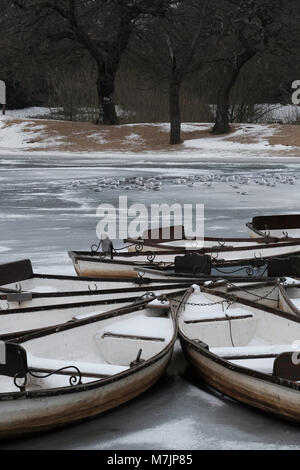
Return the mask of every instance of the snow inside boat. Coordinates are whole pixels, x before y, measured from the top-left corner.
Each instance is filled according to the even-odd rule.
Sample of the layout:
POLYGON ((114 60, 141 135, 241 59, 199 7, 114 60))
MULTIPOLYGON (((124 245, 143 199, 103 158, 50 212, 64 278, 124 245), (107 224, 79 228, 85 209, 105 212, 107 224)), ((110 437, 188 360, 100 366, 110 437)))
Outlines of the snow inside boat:
POLYGON ((178 305, 179 333, 183 352, 197 375, 210 386, 224 394, 243 403, 290 420, 300 422, 300 362, 299 358, 300 318, 281 294, 280 285, 270 286, 259 287, 261 296, 258 290, 249 294, 244 290, 244 295, 240 296, 241 289, 237 292, 226 292, 193 286, 178 305))
POLYGON ((105 301, 110 301, 121 298, 129 298, 129 300, 142 295, 149 290, 155 292, 168 289, 171 291, 177 288, 180 289, 188 286, 187 281, 185 282, 178 278, 172 279, 159 279, 159 281, 152 281, 146 276, 135 279, 114 279, 116 280, 101 278, 82 279, 72 276, 58 276, 43 274, 34 274, 30 260, 23 260, 21 261, 0 265, 0 310, 4 310, 24 309, 36 307, 45 307, 53 305, 61 305, 88 302, 105 301))
POLYGON ((153 385, 163 374, 171 358, 177 333, 176 322, 169 310, 154 309, 146 301, 140 301, 139 303, 91 317, 85 318, 50 329, 26 336, 18 340, 0 344, 0 437, 8 437, 46 430, 90 417, 111 409, 128 401, 139 395, 153 385))
POLYGON ((105 296, 101 300, 101 295, 97 300, 72 303, 23 307, 2 310, 0 316, 0 340, 5 340, 25 335, 32 332, 51 327, 58 326, 67 322, 76 322, 81 319, 93 317, 113 308, 122 308, 133 302, 138 302, 142 299, 158 299, 150 306, 154 310, 164 310, 168 309, 169 303, 169 299, 173 297, 177 298, 182 296, 190 284, 179 284, 171 286, 163 285, 151 291, 146 289, 142 289, 138 292, 127 293, 127 296, 122 293, 115 292, 105 296))

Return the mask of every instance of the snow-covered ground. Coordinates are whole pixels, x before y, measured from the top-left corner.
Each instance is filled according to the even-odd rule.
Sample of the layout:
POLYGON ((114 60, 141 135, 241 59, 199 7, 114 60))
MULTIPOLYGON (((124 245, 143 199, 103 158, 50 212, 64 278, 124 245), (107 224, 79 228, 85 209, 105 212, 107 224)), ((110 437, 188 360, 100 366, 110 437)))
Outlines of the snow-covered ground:
POLYGON ((272 137, 277 137, 282 128, 268 125, 256 124, 238 124, 230 135, 214 136, 210 133, 212 123, 183 123, 182 128, 184 139, 184 144, 177 146, 168 146, 169 123, 155 124, 133 124, 103 129, 96 126, 87 129, 75 128, 67 129, 62 121, 57 121, 57 127, 53 126, 53 121, 25 118, 20 119, 9 115, 4 117, 0 116, 0 155, 9 155, 16 156, 23 152, 27 154, 33 153, 37 156, 66 157, 82 157, 82 147, 87 155, 105 161, 109 157, 114 161, 123 161, 125 153, 127 162, 133 160, 138 162, 146 155, 151 155, 154 161, 180 161, 184 157, 190 161, 209 160, 221 159, 225 158, 237 161, 252 160, 264 158, 281 158, 285 155, 290 158, 298 158, 300 154, 300 147, 287 143, 292 140, 286 139, 284 144, 272 144, 272 137), (160 147, 155 147, 155 135, 166 134, 160 147), (152 130, 152 137, 146 141, 142 130, 148 127, 152 130), (196 138, 191 138, 192 133, 200 135, 196 138), (109 135, 111 130, 120 134, 109 135), (76 141, 79 135, 79 139, 85 139, 83 145, 82 140, 76 141))
MULTIPOLYGON (((90 154, 68 155, 16 151, 12 144, 13 151, 6 154, 2 146, 0 160, 0 261, 5 262, 30 257, 36 271, 75 274, 66 252, 71 249, 88 249, 96 241, 97 207, 104 202, 118 205, 119 195, 128 196, 128 206, 139 201, 148 207, 152 203, 201 203, 205 204, 206 234, 217 236, 247 236, 245 225, 256 214, 299 213, 300 165, 296 159, 288 157, 262 158, 262 148, 251 150, 252 146, 245 143, 250 159, 244 158, 241 148, 225 145, 215 137, 215 149, 204 144, 200 153, 187 146, 196 144, 190 141, 182 152, 162 153, 103 153, 100 158, 90 154)), ((150 391, 122 407, 88 422, 75 425, 66 429, 2 444, 0 448, 115 449, 299 449, 299 429, 286 422, 278 420, 226 398, 198 383, 189 371, 177 343, 173 360, 165 377, 150 391)), ((264 128, 260 127, 261 146, 266 139, 264 128)), ((2 134, 0 129, 0 148, 2 134)))

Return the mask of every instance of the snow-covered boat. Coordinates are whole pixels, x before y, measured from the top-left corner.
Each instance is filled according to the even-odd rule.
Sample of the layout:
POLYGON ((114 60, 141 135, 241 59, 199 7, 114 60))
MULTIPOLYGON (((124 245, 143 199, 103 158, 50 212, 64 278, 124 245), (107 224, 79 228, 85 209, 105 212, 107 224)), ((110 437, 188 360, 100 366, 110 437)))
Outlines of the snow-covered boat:
POLYGON ((46 430, 67 424, 102 413, 126 402, 141 394, 155 383, 164 372, 171 358, 177 334, 176 322, 169 310, 153 310, 148 302, 140 301, 139 303, 62 325, 56 328, 40 331, 11 342, 0 344, 0 438, 22 435, 46 430))
POLYGON ((177 305, 180 338, 183 351, 196 374, 210 386, 230 397, 248 405, 293 421, 300 421, 300 350, 299 346, 300 330, 300 318, 282 294, 282 287, 278 285, 259 286, 261 293, 257 290, 249 294, 248 288, 232 292, 227 292, 195 286, 189 289, 185 296, 177 305))
MULTIPOLYGON (((67 304, 80 304, 86 302, 99 302, 98 305, 113 301, 117 299, 124 299, 128 298, 131 301, 149 291, 155 292, 160 291, 167 292, 167 289, 171 290, 187 287, 187 280, 185 284, 180 278, 168 279, 163 278, 156 281, 146 277, 140 277, 136 279, 111 279, 99 278, 81 279, 75 276, 58 276, 34 273, 32 267, 30 260, 22 260, 17 262, 0 265, 0 309, 3 313, 7 310, 14 310, 19 309, 25 312, 29 309, 38 308, 44 308, 53 305, 58 305, 61 307, 67 304)), ((0 335, 1 333, 1 321, 0 323, 0 335)))
POLYGON ((290 215, 261 216, 253 217, 252 222, 246 224, 247 227, 252 238, 266 238, 266 237, 283 240, 284 241, 291 239, 300 238, 300 214, 294 214, 290 215))
MULTIPOLYGON (((259 260, 262 266, 268 260, 300 255, 300 240, 275 242, 270 239, 251 239, 229 238, 225 239, 207 238, 204 241, 204 248, 200 249, 184 249, 171 247, 166 245, 162 251, 161 245, 158 252, 154 246, 147 245, 147 251, 131 251, 120 253, 112 253, 108 254, 100 252, 82 251, 72 251, 68 253, 73 262, 75 269, 79 277, 109 277, 116 278, 120 277, 129 278, 138 277, 140 272, 147 268, 168 272, 170 276, 174 276, 175 257, 181 255, 193 254, 210 256, 212 260, 212 264, 217 267, 228 267, 257 264, 259 260)), ((156 275, 153 273, 152 278, 156 275)))
POLYGON ((192 284, 190 283, 177 284, 172 286, 164 285, 151 290, 142 289, 138 292, 131 293, 127 294, 115 292, 104 298, 91 301, 73 303, 46 305, 34 307, 28 307, 2 310, 0 316, 0 340, 4 341, 51 327, 58 327, 66 322, 75 323, 84 319, 92 318, 112 308, 120 308, 125 307, 134 302, 137 303, 142 299, 146 300, 157 299, 149 306, 153 311, 158 310, 162 311, 169 309, 169 299, 175 297, 182 297, 187 288, 192 284))

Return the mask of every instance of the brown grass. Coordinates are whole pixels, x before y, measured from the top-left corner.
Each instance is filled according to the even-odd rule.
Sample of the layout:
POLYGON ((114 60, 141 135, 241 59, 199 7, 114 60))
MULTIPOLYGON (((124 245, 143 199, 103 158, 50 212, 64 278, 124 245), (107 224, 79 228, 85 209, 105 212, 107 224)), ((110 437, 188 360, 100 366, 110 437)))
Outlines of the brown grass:
MULTIPOLYGON (((12 119, 4 122, 6 127, 22 123, 28 123, 23 132, 36 132, 36 137, 29 136, 27 143, 43 143, 44 139, 58 139, 57 143, 50 146, 42 145, 37 148, 27 150, 34 151, 89 152, 122 151, 136 152, 153 151, 173 151, 184 150, 184 146, 170 146, 167 128, 156 125, 137 124, 130 126, 124 125, 107 127, 90 123, 29 119, 31 120, 12 119), (43 125, 42 133, 40 129, 43 125)), ((294 146, 300 148, 300 126, 284 125, 272 125, 276 130, 275 136, 268 138, 270 145, 294 146)), ((238 142, 247 144, 256 143, 259 139, 259 135, 248 135, 245 131, 245 135, 236 136, 232 133, 223 137, 226 141, 238 142)), ((200 129, 190 132, 182 132, 182 140, 206 138, 212 137, 211 131, 200 129)), ((233 130, 239 129, 241 125, 234 125, 233 130)))

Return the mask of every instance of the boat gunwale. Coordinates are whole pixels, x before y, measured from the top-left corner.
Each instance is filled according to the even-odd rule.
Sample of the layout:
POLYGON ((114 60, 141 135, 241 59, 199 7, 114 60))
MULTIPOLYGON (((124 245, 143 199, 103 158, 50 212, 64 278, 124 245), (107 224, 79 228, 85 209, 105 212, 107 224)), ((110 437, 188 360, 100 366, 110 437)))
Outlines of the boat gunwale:
MULTIPOLYGON (((295 246, 300 245, 300 238, 285 239, 275 238, 265 238, 256 239, 252 238, 247 239, 245 238, 205 238, 204 241, 213 241, 223 243, 234 243, 241 242, 239 243, 249 242, 251 245, 241 246, 226 246, 204 247, 199 249, 187 248, 183 248, 179 247, 176 249, 167 245, 164 245, 162 250, 158 251, 144 251, 119 253, 114 256, 116 257, 130 258, 135 257, 146 257, 150 255, 160 256, 165 255, 170 255, 178 253, 183 254, 189 254, 194 253, 203 254, 213 252, 217 252, 221 253, 225 252, 248 251, 255 249, 269 249, 273 248, 295 246)), ((69 251, 68 253, 74 263, 77 259, 86 258, 90 258, 98 261, 103 259, 109 261, 114 261, 114 259, 107 259, 103 253, 101 257, 101 252, 81 251, 69 251)), ((148 245, 155 247, 156 245, 148 245)))
MULTIPOLYGON (((80 296, 98 296, 112 294, 117 293, 115 294, 135 293, 144 292, 148 290, 146 287, 147 285, 149 287, 149 291, 154 291, 170 289, 173 290, 177 288, 179 289, 184 288, 188 288, 190 284, 189 282, 181 283, 178 282, 178 284, 153 285, 145 284, 145 287, 141 286, 137 287, 132 287, 116 289, 115 288, 109 289, 98 290, 70 291, 66 291, 47 293, 32 293, 32 300, 36 299, 45 298, 73 297, 80 296)), ((46 306, 28 307, 15 309, 1 310, 0 317, 6 313, 15 313, 18 311, 25 311, 43 307, 48 308, 47 304, 46 306)), ((1 286, 0 288, 0 299, 5 300, 5 298, 8 294, 7 293, 1 294, 1 286)), ((108 300, 110 301, 99 300, 99 302, 113 302, 113 299, 108 300)), ((57 306, 69 305, 70 304, 53 304, 57 306)), ((22 292, 31 293, 31 290, 22 292)), ((71 305, 76 306, 76 303, 72 303, 71 305)))
MULTIPOLYGON (((300 237, 293 237, 285 238, 269 236, 269 237, 263 234, 263 236, 257 239, 249 237, 205 237, 201 239, 194 238, 188 239, 183 239, 183 241, 197 241, 221 243, 251 243, 251 246, 256 245, 266 245, 268 248, 270 244, 274 244, 274 245, 290 243, 299 244, 300 242, 300 237)), ((141 239, 140 240, 130 239, 124 240, 129 243, 135 243, 138 245, 143 245, 146 247, 155 247, 161 248, 161 252, 164 249, 171 249, 174 251, 182 250, 193 251, 189 248, 171 245, 167 245, 168 239, 158 242, 141 239), (166 243, 163 246, 162 243, 166 243)), ((74 253, 83 253, 85 252, 74 251, 74 253)), ((246 226, 251 225, 251 223, 247 223, 246 226)), ((148 253, 141 251, 137 253, 148 253)), ((220 248, 224 248, 222 245, 220 248)), ((203 249, 199 249, 200 252, 203 249)))

